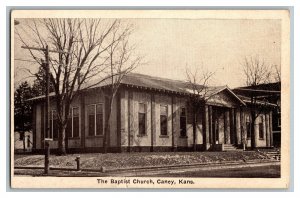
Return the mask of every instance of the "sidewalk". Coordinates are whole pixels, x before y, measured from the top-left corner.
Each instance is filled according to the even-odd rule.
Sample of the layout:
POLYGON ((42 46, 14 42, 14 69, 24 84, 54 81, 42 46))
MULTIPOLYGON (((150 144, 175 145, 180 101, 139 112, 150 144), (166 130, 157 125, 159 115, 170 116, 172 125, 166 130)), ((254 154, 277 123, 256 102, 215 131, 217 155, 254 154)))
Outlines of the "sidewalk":
MULTIPOLYGON (((221 170, 236 169, 261 167, 272 166, 276 166, 280 167, 280 162, 278 161, 265 160, 265 161, 240 162, 217 163, 195 164, 188 165, 168 166, 140 167, 130 168, 100 169, 83 169, 80 171, 76 171, 69 168, 58 168, 52 167, 48 176, 97 176, 101 177, 110 176, 128 176, 126 177, 135 176, 145 176, 162 175, 167 176, 178 172, 196 172, 217 170, 221 170)), ((45 176, 43 173, 43 167, 16 167, 15 172, 16 175, 24 175, 41 176, 45 176)))

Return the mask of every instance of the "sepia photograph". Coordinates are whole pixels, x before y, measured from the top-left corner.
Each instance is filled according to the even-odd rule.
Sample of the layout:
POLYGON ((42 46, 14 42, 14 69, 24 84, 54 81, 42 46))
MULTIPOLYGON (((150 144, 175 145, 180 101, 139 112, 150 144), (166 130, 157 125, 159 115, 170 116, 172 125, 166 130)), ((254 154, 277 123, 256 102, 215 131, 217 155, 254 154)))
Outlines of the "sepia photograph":
POLYGON ((289 188, 290 143, 290 21, 289 10, 14 10, 11 14, 11 188, 289 188))

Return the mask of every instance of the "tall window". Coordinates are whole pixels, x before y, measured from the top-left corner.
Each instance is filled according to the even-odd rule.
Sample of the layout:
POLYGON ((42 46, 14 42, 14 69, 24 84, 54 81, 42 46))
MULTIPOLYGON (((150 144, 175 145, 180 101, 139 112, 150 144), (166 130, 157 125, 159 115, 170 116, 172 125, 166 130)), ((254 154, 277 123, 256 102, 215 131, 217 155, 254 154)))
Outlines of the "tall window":
POLYGON ((67 127, 66 129, 68 137, 79 137, 79 108, 77 107, 72 107, 70 111, 70 118, 68 120, 67 127))
POLYGON ((251 137, 251 125, 249 116, 247 116, 246 119, 246 124, 247 138, 250 139, 251 137))
POLYGON ((101 104, 93 104, 88 106, 88 127, 89 131, 88 132, 89 136, 92 136, 103 135, 104 129, 104 122, 103 105, 101 104))
POLYGON ((139 134, 142 135, 146 135, 146 105, 144 103, 140 103, 139 106, 138 116, 139 126, 139 134))
POLYGON ((184 137, 186 136, 186 108, 184 107, 183 106, 180 110, 180 134, 183 138, 184 137))
POLYGON ((167 106, 165 106, 161 105, 160 108, 160 121, 161 135, 167 135, 167 106))
POLYGON ((260 139, 264 139, 264 135, 263 124, 263 118, 261 115, 259 118, 259 137, 260 139))
POLYGON ((57 115, 55 110, 51 110, 50 113, 50 121, 49 123, 50 127, 49 125, 50 131, 50 137, 48 138, 58 139, 58 130, 57 119, 57 115))

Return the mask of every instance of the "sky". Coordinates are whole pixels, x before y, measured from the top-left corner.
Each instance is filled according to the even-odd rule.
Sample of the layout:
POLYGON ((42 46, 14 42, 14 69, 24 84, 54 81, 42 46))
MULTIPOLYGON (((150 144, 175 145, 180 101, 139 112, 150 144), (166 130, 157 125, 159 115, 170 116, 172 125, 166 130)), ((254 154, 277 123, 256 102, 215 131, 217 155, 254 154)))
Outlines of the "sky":
MULTIPOLYGON (((125 19, 134 25, 134 31, 131 36, 131 41, 137 45, 136 52, 144 57, 145 64, 138 67, 134 72, 160 77, 179 80, 186 80, 186 68, 193 70, 202 68, 215 73, 211 81, 211 85, 227 85, 232 88, 245 85, 245 81, 243 77, 242 66, 244 57, 257 57, 262 61, 269 65, 280 65, 281 49, 281 25, 280 20, 242 20, 232 19, 228 20, 202 19, 125 19)), ((15 55, 15 85, 25 80, 30 80, 29 74, 24 68, 36 71, 37 65, 31 62, 21 61, 17 59, 23 59, 27 60, 31 59, 26 50, 21 48, 21 44, 15 35, 14 51, 15 55)), ((19 25, 14 28, 22 28, 22 19, 19 25)))

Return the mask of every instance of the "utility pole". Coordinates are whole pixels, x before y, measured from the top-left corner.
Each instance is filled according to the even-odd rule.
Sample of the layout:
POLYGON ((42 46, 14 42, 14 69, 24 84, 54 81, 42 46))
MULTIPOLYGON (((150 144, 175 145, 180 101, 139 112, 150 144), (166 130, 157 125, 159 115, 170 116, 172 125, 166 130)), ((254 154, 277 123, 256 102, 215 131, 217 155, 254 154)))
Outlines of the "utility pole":
MULTIPOLYGON (((46 131, 44 133, 45 136, 44 139, 46 138, 50 138, 50 134, 49 119, 49 107, 50 103, 49 94, 49 78, 50 74, 49 63, 49 49, 47 44, 46 47, 47 48, 41 48, 33 47, 23 46, 21 47, 25 49, 34 50, 43 51, 45 55, 45 61, 42 60, 42 63, 45 70, 46 79, 46 94, 45 92, 46 99, 46 108, 45 123, 45 127, 46 131)), ((45 148, 45 143, 44 146, 45 148)))
POLYGON ((46 124, 45 122, 46 130, 46 134, 47 138, 48 138, 52 137, 50 136, 49 119, 49 107, 50 103, 49 96, 49 49, 47 44, 45 51, 45 61, 46 77, 46 124))
POLYGON ((33 50, 40 50, 44 52, 45 56, 45 63, 43 60, 42 63, 45 70, 46 76, 46 94, 45 92, 46 100, 46 109, 45 122, 45 126, 46 130, 44 134, 45 134, 44 141, 45 154, 44 169, 44 174, 48 174, 49 172, 49 165, 50 147, 50 142, 52 139, 50 138, 49 117, 49 107, 50 103, 49 96, 49 77, 50 73, 49 64, 49 49, 47 44, 46 47, 47 48, 43 48, 27 47, 28 46, 24 47, 22 45, 22 48, 33 50))

